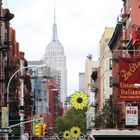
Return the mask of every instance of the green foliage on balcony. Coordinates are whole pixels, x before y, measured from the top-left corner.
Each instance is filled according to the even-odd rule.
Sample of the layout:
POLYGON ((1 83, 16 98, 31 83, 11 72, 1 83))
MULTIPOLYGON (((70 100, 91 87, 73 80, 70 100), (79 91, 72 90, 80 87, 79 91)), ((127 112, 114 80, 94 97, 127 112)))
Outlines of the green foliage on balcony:
POLYGON ((96 115, 95 120, 94 119, 95 126, 93 127, 98 128, 120 128, 121 126, 121 117, 120 108, 113 103, 112 96, 109 96, 111 97, 107 100, 106 100, 105 104, 102 109, 100 113, 101 114, 96 115))

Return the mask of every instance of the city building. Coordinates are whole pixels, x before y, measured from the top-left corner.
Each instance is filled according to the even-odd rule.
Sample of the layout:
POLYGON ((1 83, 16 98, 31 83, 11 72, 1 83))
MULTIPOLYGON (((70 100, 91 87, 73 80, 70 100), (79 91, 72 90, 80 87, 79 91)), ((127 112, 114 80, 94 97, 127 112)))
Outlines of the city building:
MULTIPOLYGON (((35 102, 33 112, 34 112, 33 114, 40 116, 41 114, 45 114, 47 113, 49 109, 48 103, 49 99, 48 101, 47 89, 48 91, 47 87, 43 86, 43 84, 47 81, 50 76, 50 69, 48 67, 44 66, 45 67, 34 67, 28 71, 31 76, 32 89, 33 95, 35 102)), ((28 61, 28 65, 31 66, 39 66, 43 64, 43 62, 41 61, 28 61)))
POLYGON ((50 67, 47 67, 46 64, 44 66, 42 60, 38 61, 28 61, 28 65, 31 66, 38 66, 43 65, 43 67, 38 68, 36 67, 31 69, 29 72, 31 76, 32 88, 33 95, 35 103, 32 112, 33 112, 32 115, 33 118, 39 117, 43 117, 49 128, 54 128, 55 122, 56 117, 64 115, 63 114, 63 104, 60 100, 59 94, 59 90, 57 86, 55 78, 51 76, 51 72, 50 67))
MULTIPOLYGON (((122 9, 119 17, 112 37, 109 43, 109 47, 112 53, 112 76, 111 83, 113 90, 113 100, 117 107, 118 106, 121 110, 121 123, 123 128, 139 128, 140 124, 140 120, 139 119, 140 117, 138 113, 140 109, 140 94, 137 94, 140 92, 140 88, 135 86, 136 83, 140 83, 140 79, 138 78, 140 74, 139 66, 137 64, 139 63, 140 59, 140 54, 139 50, 140 46, 140 19, 138 18, 140 15, 140 1, 132 0, 123 0, 123 7, 122 9), (131 118, 131 115, 133 115, 133 118, 131 118), (135 116, 134 114, 133 112, 135 112, 135 116)), ((116 117, 116 121, 118 121, 117 119, 116 117)))
MULTIPOLYGON (((1 122, 0 124, 1 128, 10 127, 8 126, 14 125, 18 125, 12 129, 13 133, 9 135, 9 139, 15 139, 15 140, 20 138, 20 131, 24 133, 24 132, 28 132, 29 134, 30 128, 29 126, 28 128, 26 123, 24 127, 18 124, 22 121, 25 120, 31 116, 31 109, 32 105, 31 96, 31 89, 30 76, 26 73, 28 69, 23 69, 21 73, 21 68, 27 67, 27 61, 24 56, 24 52, 19 51, 19 44, 16 39, 16 32, 10 25, 10 21, 14 18, 14 14, 10 13, 9 9, 3 9, 0 2, 0 17, 1 15, 0 22, 0 27, 1 31, 0 36, 0 62, 1 60, 0 67, 0 116, 1 122)), ((0 137, 0 139, 4 139, 5 135, 4 136, 1 132, 0 137)))
POLYGON ((0 117, 1 121, 0 126, 2 127, 6 127, 6 125, 5 120, 6 122, 5 115, 7 114, 4 114, 8 111, 7 106, 8 106, 7 101, 7 94, 6 90, 8 82, 10 77, 14 71, 15 69, 13 68, 17 66, 15 65, 19 65, 19 63, 15 63, 18 59, 19 61, 19 52, 18 47, 19 47, 17 42, 15 38, 15 34, 14 30, 10 27, 10 20, 15 16, 11 13, 10 13, 9 9, 3 9, 1 5, 0 4, 0 8, 1 12, 0 15, 2 18, 0 20, 0 31, 1 29, 0 36, 0 62, 1 60, 0 67, 0 111, 0 117), (10 46, 9 42, 9 38, 13 44, 14 42, 14 44, 10 46), (16 49, 18 50, 17 54, 16 51, 14 54, 14 50, 16 49), (10 59, 12 64, 14 65, 10 64, 10 59), (10 47, 10 52, 9 50, 10 47), (13 36, 13 40, 12 38, 13 36))
POLYGON ((108 46, 109 41, 111 38, 113 34, 114 30, 114 28, 112 27, 105 27, 105 30, 100 40, 99 45, 99 50, 100 54, 99 54, 100 76, 100 97, 99 101, 100 99, 99 105, 100 111, 103 107, 103 104, 104 106, 106 100, 109 99, 110 95, 112 95, 112 87, 110 87, 110 77, 112 77, 112 68, 110 63, 112 62, 112 55, 111 51, 108 46))
POLYGON ((94 125, 94 121, 93 123, 95 116, 95 109, 96 111, 95 106, 96 106, 95 101, 95 97, 96 99, 97 94, 96 94, 94 89, 95 89, 96 82, 91 78, 93 77, 91 77, 93 72, 97 72, 98 66, 98 61, 93 61, 92 59, 92 55, 90 55, 92 54, 88 55, 86 60, 85 62, 85 66, 84 81, 84 91, 88 94, 89 98, 89 103, 88 108, 86 114, 86 127, 87 129, 91 129, 94 125))
POLYGON ((92 56, 93 55, 88 55, 86 60, 85 63, 85 74, 84 78, 85 76, 84 81, 84 90, 87 94, 88 92, 89 98, 89 105, 90 105, 94 102, 94 98, 95 96, 93 92, 92 93, 93 90, 91 89, 93 89, 95 84, 94 81, 93 81, 91 76, 93 72, 97 71, 98 67, 98 61, 93 61, 92 56))
POLYGON ((87 57, 87 59, 85 61, 85 72, 84 87, 85 91, 88 92, 89 90, 90 88, 91 90, 91 79, 92 81, 91 76, 92 72, 97 70, 98 66, 98 61, 93 61, 92 56, 90 53, 87 57))
POLYGON ((57 27, 55 19, 55 8, 54 11, 54 21, 53 26, 52 39, 51 41, 46 48, 45 53, 43 59, 44 63, 49 67, 51 68, 51 75, 55 77, 58 85, 59 90, 60 98, 63 102, 64 103, 66 99, 67 95, 67 74, 66 61, 66 57, 64 53, 64 48, 60 42, 59 42, 57 34, 57 27))

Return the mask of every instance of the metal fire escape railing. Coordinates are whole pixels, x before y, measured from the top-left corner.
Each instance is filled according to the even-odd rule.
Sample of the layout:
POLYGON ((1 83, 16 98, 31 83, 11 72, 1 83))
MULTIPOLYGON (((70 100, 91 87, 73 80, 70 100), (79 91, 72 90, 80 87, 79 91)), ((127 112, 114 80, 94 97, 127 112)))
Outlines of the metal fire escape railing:
MULTIPOLYGON (((1 0, 0 1, 0 31, 1 29, 0 36, 0 108, 6 106, 7 103, 6 98, 6 89, 9 78, 9 50, 10 46, 9 37, 9 21, 14 17, 13 13, 12 15, 8 9, 3 9, 1 6, 2 4, 1 0)), ((0 111, 0 115, 1 117, 1 113, 0 111)), ((1 108, 0 110, 2 110, 1 108)), ((2 126, 2 123, 1 124, 2 126)))

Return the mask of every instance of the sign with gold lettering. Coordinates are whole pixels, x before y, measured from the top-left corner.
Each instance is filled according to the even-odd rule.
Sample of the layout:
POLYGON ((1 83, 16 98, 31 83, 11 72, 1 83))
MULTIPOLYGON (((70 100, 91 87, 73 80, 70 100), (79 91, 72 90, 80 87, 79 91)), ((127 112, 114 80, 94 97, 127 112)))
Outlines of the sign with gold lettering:
POLYGON ((138 58, 127 58, 121 57, 119 58, 120 70, 120 100, 125 101, 140 101, 140 88, 134 86, 135 83, 140 83, 140 57, 138 58))

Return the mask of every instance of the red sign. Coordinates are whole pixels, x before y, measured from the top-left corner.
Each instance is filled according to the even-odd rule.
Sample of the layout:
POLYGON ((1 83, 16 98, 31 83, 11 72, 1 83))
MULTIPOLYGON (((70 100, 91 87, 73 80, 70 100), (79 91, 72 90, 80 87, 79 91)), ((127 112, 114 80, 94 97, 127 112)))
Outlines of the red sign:
POLYGON ((120 100, 125 101, 140 101, 140 88, 134 86, 135 83, 140 83, 140 58, 125 58, 121 57, 119 58, 120 70, 120 100))

